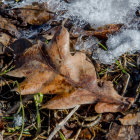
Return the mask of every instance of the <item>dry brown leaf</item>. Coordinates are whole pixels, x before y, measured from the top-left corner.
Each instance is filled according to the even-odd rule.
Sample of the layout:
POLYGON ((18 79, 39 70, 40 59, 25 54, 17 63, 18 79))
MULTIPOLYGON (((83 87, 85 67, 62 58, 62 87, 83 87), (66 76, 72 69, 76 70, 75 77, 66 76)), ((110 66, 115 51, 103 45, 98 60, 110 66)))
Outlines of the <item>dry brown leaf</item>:
POLYGON ((8 46, 10 42, 11 37, 7 34, 5 33, 0 33, 0 44, 1 42, 4 46, 8 46))
MULTIPOLYGON (((21 56, 23 65, 18 69, 14 71, 9 73, 10 74, 15 76, 18 72, 22 76, 26 77, 25 81, 20 84, 21 90, 21 94, 24 95, 29 94, 33 94, 39 92, 45 93, 58 94, 45 105, 41 108, 58 109, 65 109, 72 108, 80 104, 85 104, 98 103, 95 107, 96 112, 100 113, 107 112, 117 112, 124 111, 129 108, 132 103, 133 103, 134 99, 132 98, 123 97, 118 94, 113 87, 113 84, 109 81, 105 81, 97 80, 95 69, 93 65, 89 59, 88 59, 84 53, 78 52, 71 56, 70 50, 69 39, 69 32, 62 26, 56 33, 54 37, 48 47, 43 46, 41 43, 30 48, 21 56)), ((19 89, 14 89, 17 91, 19 89)))
POLYGON ((137 127, 131 126, 122 126, 115 123, 114 122, 110 130, 109 129, 109 133, 107 133, 107 140, 128 140, 130 139, 135 140, 139 140, 140 136, 139 130, 140 128, 138 125, 137 127))
POLYGON ((75 28, 77 29, 73 28, 71 30, 71 35, 74 37, 79 37, 80 35, 85 36, 94 36, 101 39, 107 39, 109 35, 111 35, 119 31, 120 29, 123 25, 121 24, 107 24, 107 25, 100 27, 93 31, 88 31, 84 30, 79 27, 75 28))
POLYGON ((79 89, 75 91, 70 92, 72 93, 67 93, 55 96, 52 100, 48 101, 47 104, 46 104, 41 108, 57 109, 69 109, 74 107, 79 104, 89 104, 93 103, 97 100, 96 96, 92 96, 94 95, 90 92, 84 89, 79 89))
POLYGON ((135 113, 137 114, 128 114, 123 118, 121 118, 119 119, 122 124, 125 125, 136 125, 136 124, 140 125, 140 112, 135 113))
POLYGON ((47 10, 46 5, 35 3, 36 4, 26 6, 24 7, 19 8, 18 11, 16 8, 15 13, 19 13, 18 14, 17 16, 21 18, 26 25, 27 23, 33 25, 40 25, 47 22, 47 21, 51 19, 53 15, 51 13, 47 12, 47 10))
POLYGON ((94 32, 94 36, 99 38, 106 39, 108 38, 108 35, 111 35, 119 31, 120 29, 123 25, 121 24, 109 24, 102 27, 100 27, 94 32))
POLYGON ((59 94, 72 93, 70 92, 74 91, 75 88, 66 80, 67 79, 62 76, 57 74, 56 74, 53 80, 50 82, 49 83, 47 82, 43 85, 41 91, 39 92, 46 94, 44 93, 53 94, 59 94))
POLYGON ((61 27, 55 35, 52 41, 49 46, 48 50, 47 50, 50 57, 53 63, 59 72, 67 77, 68 77, 75 82, 78 82, 82 80, 86 77, 86 78, 89 76, 96 80, 96 74, 95 69, 91 62, 87 59, 85 54, 83 53, 77 52, 73 57, 70 52, 69 34, 65 27, 61 27))
POLYGON ((0 28, 6 30, 11 34, 17 37, 21 36, 20 35, 20 34, 17 29, 15 25, 12 24, 9 20, 10 19, 4 18, 1 16, 0 17, 0 28))

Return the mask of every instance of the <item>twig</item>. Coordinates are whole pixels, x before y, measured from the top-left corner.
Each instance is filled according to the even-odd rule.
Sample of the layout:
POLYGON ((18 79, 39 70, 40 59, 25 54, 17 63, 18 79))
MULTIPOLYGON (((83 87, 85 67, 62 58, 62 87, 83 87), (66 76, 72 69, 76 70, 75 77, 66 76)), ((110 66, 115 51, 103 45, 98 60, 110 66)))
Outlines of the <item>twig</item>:
POLYGON ((65 124, 71 117, 78 109, 80 106, 81 105, 77 105, 66 117, 67 118, 65 118, 58 124, 50 135, 47 140, 52 140, 52 139, 56 134, 65 124))
POLYGON ((51 118, 50 114, 50 110, 49 109, 48 118, 48 128, 47 132, 49 135, 50 131, 50 118, 51 118))
POLYGON ((128 85, 130 78, 130 74, 128 72, 127 75, 128 76, 124 87, 122 92, 122 96, 124 96, 127 88, 128 86, 128 85))
POLYGON ((140 94, 140 82, 136 90, 136 94, 134 104, 138 98, 140 94))
POLYGON ((77 140, 81 132, 82 128, 83 124, 84 126, 84 122, 83 120, 81 127, 79 128, 77 132, 74 140, 77 140))
POLYGON ((34 138, 33 139, 33 140, 37 140, 39 138, 46 139, 48 138, 44 136, 42 136, 48 132, 44 131, 40 134, 39 134, 34 138))
POLYGON ((100 119, 101 121, 102 114, 101 114, 97 115, 97 116, 94 121, 91 122, 86 124, 84 123, 85 124, 78 122, 78 124, 82 127, 92 127, 99 123, 100 119))

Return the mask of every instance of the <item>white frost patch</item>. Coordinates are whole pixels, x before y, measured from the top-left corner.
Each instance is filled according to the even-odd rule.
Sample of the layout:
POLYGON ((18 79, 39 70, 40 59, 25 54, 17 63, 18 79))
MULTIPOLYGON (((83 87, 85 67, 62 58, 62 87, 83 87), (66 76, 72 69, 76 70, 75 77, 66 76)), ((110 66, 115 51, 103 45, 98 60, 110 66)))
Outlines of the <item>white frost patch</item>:
MULTIPOLYGON (((118 57, 127 52, 129 52, 133 53, 137 51, 140 51, 140 32, 136 30, 125 30, 121 32, 116 35, 110 37, 107 42, 108 50, 109 51, 105 51, 101 49, 97 49, 97 54, 96 54, 100 61, 105 64, 109 64, 115 61, 118 57)), ((94 56, 93 57, 94 59, 94 56)))
POLYGON ((14 126, 16 127, 17 126, 21 126, 22 124, 22 116, 21 115, 17 115, 15 116, 13 122, 14 120, 14 126))

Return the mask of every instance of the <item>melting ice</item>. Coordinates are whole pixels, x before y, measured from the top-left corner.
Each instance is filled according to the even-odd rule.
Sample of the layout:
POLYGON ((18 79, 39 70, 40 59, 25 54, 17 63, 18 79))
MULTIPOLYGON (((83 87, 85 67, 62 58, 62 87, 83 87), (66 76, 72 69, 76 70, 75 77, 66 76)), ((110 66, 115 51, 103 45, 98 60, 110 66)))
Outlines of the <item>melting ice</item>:
MULTIPOLYGON (((107 42, 108 50, 109 51, 105 51, 101 49, 97 49, 97 54, 96 54, 100 61, 105 64, 109 64, 113 62, 114 62, 115 58, 116 59, 123 54, 127 52, 129 52, 133 53, 137 51, 140 51, 140 32, 136 30, 125 30, 121 32, 116 35, 110 37, 107 42)), ((95 57, 93 54, 93 58, 95 57)))
POLYGON ((139 6, 140 2, 140 0, 70 0, 73 1, 69 4, 67 4, 61 0, 48 0, 49 4, 57 11, 64 9, 68 11, 65 16, 75 16, 81 19, 85 20, 91 24, 95 26, 101 26, 106 24, 115 23, 126 23, 126 20, 131 19, 137 6, 139 6))

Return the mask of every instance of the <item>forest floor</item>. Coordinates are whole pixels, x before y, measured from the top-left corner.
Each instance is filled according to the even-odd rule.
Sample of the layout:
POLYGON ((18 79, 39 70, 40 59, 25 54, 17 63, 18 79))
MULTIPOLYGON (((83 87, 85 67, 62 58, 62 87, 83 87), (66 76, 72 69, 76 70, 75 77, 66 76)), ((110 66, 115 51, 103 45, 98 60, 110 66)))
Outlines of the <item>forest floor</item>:
MULTIPOLYGON (((140 66, 140 52, 130 53, 126 52, 116 59, 111 65, 102 63, 97 59, 93 59, 93 56, 99 48, 104 51, 108 50, 107 42, 108 36, 115 34, 126 25, 120 24, 109 24, 96 28, 87 23, 81 26, 77 26, 74 21, 68 18, 57 19, 58 14, 48 8, 46 3, 40 4, 36 2, 31 5, 17 8, 13 8, 8 4, 1 3, 0 8, 0 93, 0 140, 15 140, 19 139, 24 140, 49 140, 53 139, 68 140, 126 140, 130 139, 135 140, 140 140, 140 66), (83 47, 81 44, 90 39, 93 41, 89 48, 83 47), (76 46, 81 46, 77 50, 76 46)), ((64 13, 66 11, 60 11, 59 15, 64 13)), ((139 18, 140 12, 136 11, 139 18)))

